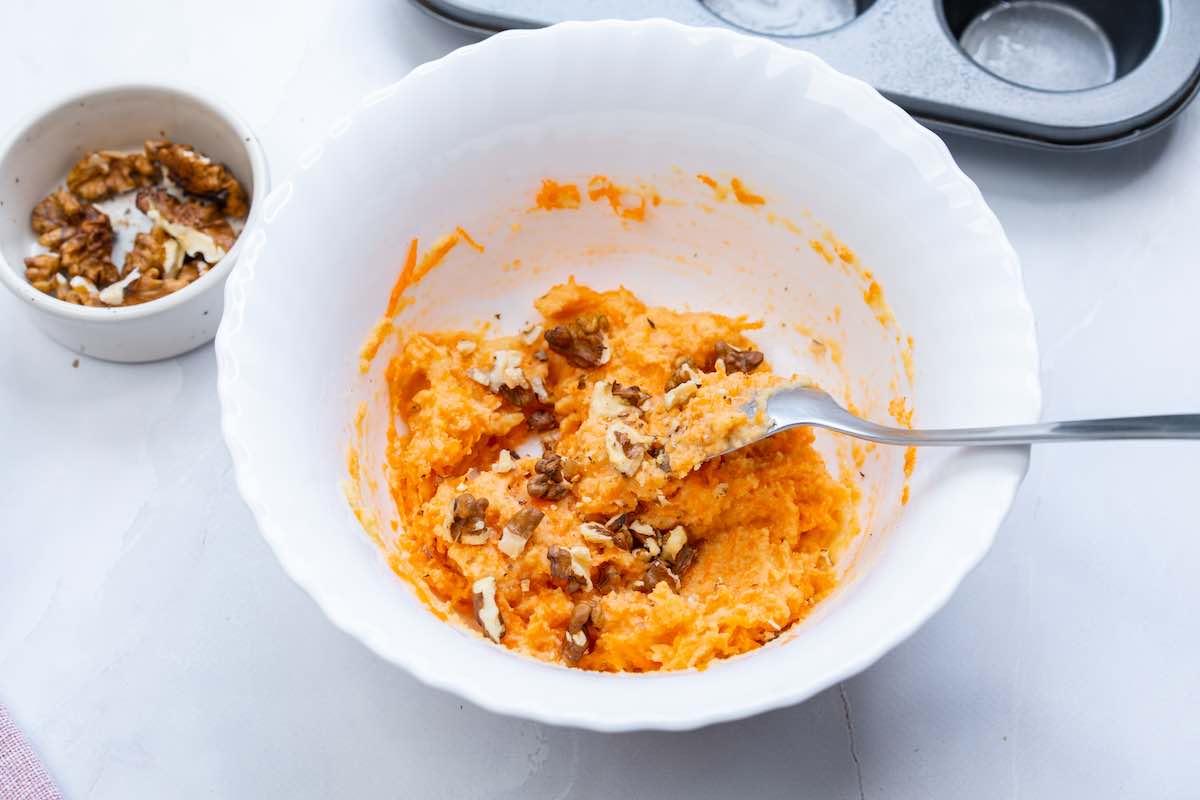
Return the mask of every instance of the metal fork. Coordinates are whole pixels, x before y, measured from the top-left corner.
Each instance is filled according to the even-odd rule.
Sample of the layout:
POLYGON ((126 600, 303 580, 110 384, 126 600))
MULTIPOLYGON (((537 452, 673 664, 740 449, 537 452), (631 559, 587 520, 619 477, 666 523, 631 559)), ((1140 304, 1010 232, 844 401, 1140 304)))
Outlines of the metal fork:
MULTIPOLYGON (((1200 439, 1200 414, 1180 414, 1050 422, 1030 424, 954 429, 910 430, 876 424, 851 414, 827 393, 817 387, 791 387, 769 395, 765 415, 771 420, 761 435, 742 444, 738 448, 788 429, 800 426, 814 426, 836 431, 869 441, 892 445, 921 446, 1008 445, 1053 442, 1142 439, 1200 439)), ((752 419, 757 415, 757 400, 742 407, 752 419)))

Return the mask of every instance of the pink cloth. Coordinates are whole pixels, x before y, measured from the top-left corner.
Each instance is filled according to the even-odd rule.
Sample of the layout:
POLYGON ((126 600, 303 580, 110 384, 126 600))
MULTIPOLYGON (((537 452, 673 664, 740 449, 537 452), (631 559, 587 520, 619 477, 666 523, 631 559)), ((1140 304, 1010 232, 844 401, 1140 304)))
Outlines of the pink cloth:
POLYGON ((18 729, 5 708, 0 705, 0 800, 62 800, 61 794, 30 745, 18 729))

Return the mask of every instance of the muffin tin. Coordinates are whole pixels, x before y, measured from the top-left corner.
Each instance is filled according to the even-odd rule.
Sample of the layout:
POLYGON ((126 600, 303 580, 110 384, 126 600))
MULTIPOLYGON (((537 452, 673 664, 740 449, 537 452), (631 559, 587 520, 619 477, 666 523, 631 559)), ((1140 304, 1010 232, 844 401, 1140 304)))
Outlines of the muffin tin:
POLYGON ((412 0, 415 4, 447 22, 487 34, 505 29, 537 27, 572 19, 664 17, 688 24, 728 27, 772 38, 786 45, 814 52, 838 69, 866 81, 931 127, 1050 148, 1097 149, 1132 142, 1165 125, 1191 101, 1200 82, 1200 2, 1191 0, 767 0, 412 0))

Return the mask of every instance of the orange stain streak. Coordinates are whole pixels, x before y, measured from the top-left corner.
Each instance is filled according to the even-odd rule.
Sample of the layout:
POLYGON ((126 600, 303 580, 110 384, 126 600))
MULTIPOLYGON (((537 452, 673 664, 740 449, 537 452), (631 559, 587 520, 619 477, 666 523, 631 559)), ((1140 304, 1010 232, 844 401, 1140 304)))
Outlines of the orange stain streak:
POLYGON ((414 237, 411 241, 404 265, 392 289, 384 317, 392 317, 398 309, 400 304, 400 299, 404 291, 412 282, 411 276, 416 266, 417 260, 418 240, 414 237))
POLYGON ((372 363, 380 348, 394 330, 390 317, 385 317, 378 322, 368 337, 360 351, 360 358, 359 363, 360 373, 364 374, 368 372, 372 363))
POLYGON ((420 258, 412 274, 410 285, 417 283, 422 279, 443 260, 446 255, 457 245, 460 240, 459 234, 455 232, 444 236, 435 243, 433 247, 420 258))
POLYGON ((913 411, 908 405, 907 398, 898 396, 891 399, 888 406, 889 414, 901 425, 906 428, 911 428, 913 411))
POLYGON ((475 240, 465 229, 460 226, 456 226, 455 231, 459 238, 478 252, 482 254, 485 250, 484 246, 475 240))
POLYGON ((735 177, 731 181, 731 187, 735 197, 739 203, 746 205, 761 205, 765 203, 765 198, 750 191, 746 188, 739 178, 735 177))
POLYGON ((833 256, 824 245, 823 243, 816 239, 809 240, 810 247, 828 263, 832 264, 834 260, 833 256))
POLYGON ((541 186, 535 200, 537 208, 545 210, 570 209, 578 209, 581 204, 581 195, 578 187, 574 184, 560 184, 550 179, 543 179, 541 186))
POLYGON ((905 478, 905 483, 902 492, 901 502, 904 506, 908 503, 910 496, 910 481, 914 470, 917 453, 915 447, 907 447, 905 453, 903 470, 905 478))
POLYGON ((697 179, 704 183, 712 189, 717 200, 721 201, 725 200, 729 191, 713 178, 705 174, 701 173, 696 175, 697 179))
POLYGON ((595 202, 602 198, 607 199, 613 211, 623 218, 638 221, 644 221, 646 216, 647 197, 639 194, 639 206, 625 206, 622 202, 622 197, 628 190, 615 184, 608 178, 602 175, 596 175, 589 181, 588 190, 588 198, 595 202))

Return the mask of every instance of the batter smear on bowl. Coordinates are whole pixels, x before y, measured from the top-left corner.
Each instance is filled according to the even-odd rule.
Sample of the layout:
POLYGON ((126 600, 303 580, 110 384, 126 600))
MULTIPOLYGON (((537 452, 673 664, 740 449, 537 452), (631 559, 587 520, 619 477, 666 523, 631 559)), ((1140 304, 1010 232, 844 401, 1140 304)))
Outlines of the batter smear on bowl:
POLYGON ((835 554, 857 531, 852 487, 832 478, 807 429, 787 432, 731 454, 710 459, 754 425, 739 409, 743 399, 796 379, 775 374, 749 335, 758 325, 745 319, 647 306, 626 289, 600 293, 573 282, 554 286, 534 303, 541 318, 514 336, 488 337, 486 331, 403 332, 386 372, 393 424, 388 433, 387 479, 400 516, 389 555, 392 566, 439 615, 455 616, 491 640, 528 656, 593 670, 639 672, 695 668, 760 647, 806 615, 836 584, 835 554))

